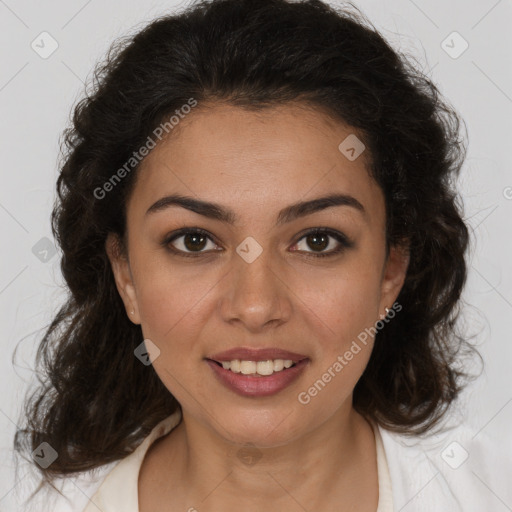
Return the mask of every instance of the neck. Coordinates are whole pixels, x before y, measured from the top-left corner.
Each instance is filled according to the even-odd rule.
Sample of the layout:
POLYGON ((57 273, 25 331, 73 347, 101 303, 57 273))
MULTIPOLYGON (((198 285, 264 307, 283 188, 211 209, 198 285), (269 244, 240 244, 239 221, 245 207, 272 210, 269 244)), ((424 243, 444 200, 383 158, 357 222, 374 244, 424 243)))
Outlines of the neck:
POLYGON ((173 487, 187 490, 185 504, 194 505, 201 511, 201 505, 211 510, 267 510, 270 502, 275 509, 298 510, 324 510, 335 496, 343 497, 343 503, 348 505, 351 495, 359 510, 365 510, 361 505, 362 496, 369 501, 368 510, 376 510, 378 498, 375 441, 370 424, 351 407, 340 410, 319 427, 284 445, 269 447, 236 445, 184 412, 182 421, 171 434, 164 439, 162 453, 167 452, 165 474, 169 474, 173 487), (203 501, 198 503, 198 496, 203 501))

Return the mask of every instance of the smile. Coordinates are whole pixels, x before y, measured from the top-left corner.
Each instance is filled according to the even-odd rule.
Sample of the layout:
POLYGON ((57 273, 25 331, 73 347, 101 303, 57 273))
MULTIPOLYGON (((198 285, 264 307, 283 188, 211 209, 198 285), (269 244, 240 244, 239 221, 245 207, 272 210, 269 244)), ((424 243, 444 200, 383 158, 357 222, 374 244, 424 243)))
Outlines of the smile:
POLYGON ((289 368, 295 365, 293 361, 289 359, 286 360, 280 359, 261 361, 240 360, 236 359, 230 361, 221 361, 223 362, 216 361, 217 363, 221 364, 224 369, 232 371, 234 373, 241 373, 245 375, 253 375, 268 376, 272 374, 289 368))
POLYGON ((277 359, 261 361, 239 360, 224 361, 220 362, 210 359, 205 360, 212 370, 218 381, 232 391, 242 396, 257 397, 271 396, 283 390, 293 383, 303 372, 310 361, 307 357, 297 362, 290 360, 277 359))

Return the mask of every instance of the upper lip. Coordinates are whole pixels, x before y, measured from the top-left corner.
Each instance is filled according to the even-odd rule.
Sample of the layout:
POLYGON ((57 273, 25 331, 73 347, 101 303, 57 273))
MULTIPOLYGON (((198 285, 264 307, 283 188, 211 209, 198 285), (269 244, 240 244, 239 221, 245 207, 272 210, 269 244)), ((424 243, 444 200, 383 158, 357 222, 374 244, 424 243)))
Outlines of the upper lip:
POLYGON ((259 361, 274 360, 276 359, 291 360, 295 363, 304 359, 307 359, 307 356, 300 354, 277 348, 265 348, 259 349, 239 347, 214 354, 206 358, 219 362, 235 360, 259 361))

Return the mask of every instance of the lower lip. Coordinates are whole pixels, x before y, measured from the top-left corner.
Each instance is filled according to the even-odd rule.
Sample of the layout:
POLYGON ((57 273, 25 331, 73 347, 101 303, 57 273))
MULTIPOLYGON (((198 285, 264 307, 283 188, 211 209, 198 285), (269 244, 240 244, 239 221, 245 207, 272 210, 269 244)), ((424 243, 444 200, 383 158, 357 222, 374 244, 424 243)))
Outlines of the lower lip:
POLYGON ((242 396, 257 397, 271 396, 283 390, 299 377, 305 369, 310 359, 304 359, 294 366, 282 371, 276 372, 268 376, 254 376, 237 373, 227 370, 210 360, 206 360, 220 382, 233 391, 242 396))

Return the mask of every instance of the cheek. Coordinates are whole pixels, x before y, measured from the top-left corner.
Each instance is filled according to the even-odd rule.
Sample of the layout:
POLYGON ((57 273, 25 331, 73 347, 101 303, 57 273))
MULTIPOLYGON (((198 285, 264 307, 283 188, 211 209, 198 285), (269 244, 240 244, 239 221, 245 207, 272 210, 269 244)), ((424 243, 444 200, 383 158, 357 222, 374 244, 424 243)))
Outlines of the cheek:
POLYGON ((364 281, 347 278, 334 281, 324 287, 322 294, 309 294, 305 300, 304 317, 309 318, 315 330, 316 357, 306 380, 296 396, 300 409, 308 412, 311 417, 324 417, 333 414, 343 403, 347 403, 370 358, 373 347, 373 333, 369 328, 376 323, 372 311, 377 311, 378 301, 374 298, 375 288, 371 281, 364 281))
POLYGON ((296 303, 301 305, 300 315, 309 324, 305 332, 314 333, 315 355, 315 363, 311 368, 311 375, 298 398, 299 403, 312 408, 316 414, 322 414, 334 410, 349 396, 368 363, 373 347, 373 328, 379 317, 380 277, 378 264, 369 267, 360 259, 336 272, 335 278, 331 275, 324 278, 304 279, 298 293, 302 299, 296 303))
POLYGON ((367 328, 374 325, 378 319, 380 298, 380 282, 378 268, 375 264, 368 266, 364 263, 353 258, 349 264, 322 274, 317 272, 310 275, 303 273, 299 281, 295 282, 294 290, 299 300, 296 304, 300 306, 302 317, 310 319, 312 329, 320 334, 317 338, 318 342, 322 344, 322 352, 329 352, 342 349, 367 328))
MULTIPOLYGON (((207 292, 210 288, 205 281, 200 272, 183 272, 161 263, 152 265, 147 263, 139 272, 136 278, 138 283, 137 298, 144 339, 150 339, 159 349, 158 357, 153 360, 153 366, 161 381, 181 405, 186 404, 187 409, 194 410, 198 407, 197 403, 190 399, 190 390, 195 389, 195 395, 202 394, 200 382, 196 379, 203 355, 200 341, 203 336, 204 318, 209 316, 205 311, 208 300, 207 292)), ((201 412, 199 407, 197 414, 201 412)))
POLYGON ((200 316, 199 312, 203 310, 208 297, 208 292, 216 282, 209 283, 210 279, 202 272, 191 264, 188 268, 171 264, 164 256, 157 259, 141 258, 144 264, 138 266, 134 274, 134 278, 137 284, 137 299, 144 336, 161 342, 178 341, 194 333, 200 316))

